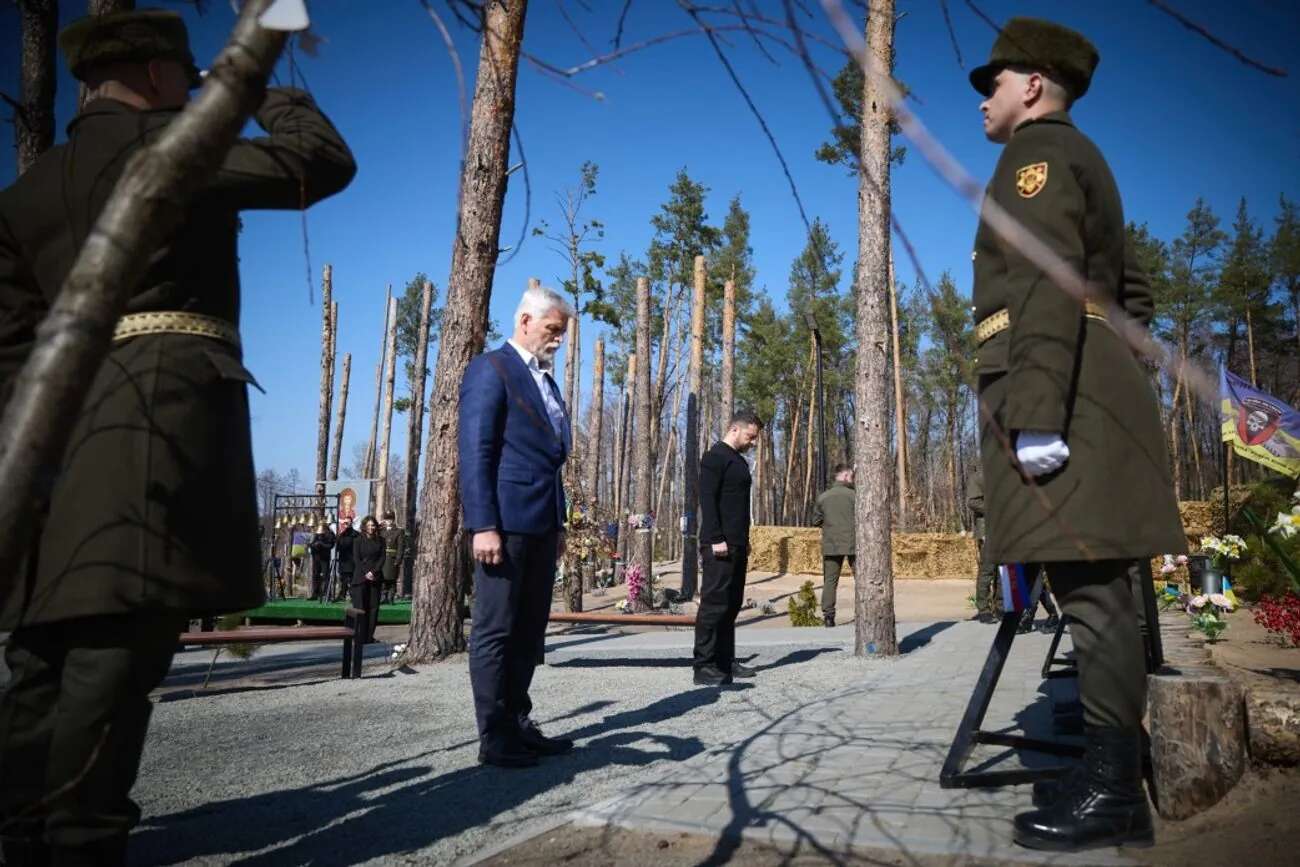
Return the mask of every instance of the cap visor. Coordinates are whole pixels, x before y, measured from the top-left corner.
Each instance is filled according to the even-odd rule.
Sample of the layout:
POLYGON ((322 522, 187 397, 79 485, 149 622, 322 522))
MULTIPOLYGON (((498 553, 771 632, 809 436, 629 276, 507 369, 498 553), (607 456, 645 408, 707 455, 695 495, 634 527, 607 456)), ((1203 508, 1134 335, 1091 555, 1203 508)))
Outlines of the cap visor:
POLYGON ((985 97, 989 96, 992 90, 993 80, 1003 67, 1000 65, 991 64, 974 68, 969 75, 969 80, 975 90, 985 97))

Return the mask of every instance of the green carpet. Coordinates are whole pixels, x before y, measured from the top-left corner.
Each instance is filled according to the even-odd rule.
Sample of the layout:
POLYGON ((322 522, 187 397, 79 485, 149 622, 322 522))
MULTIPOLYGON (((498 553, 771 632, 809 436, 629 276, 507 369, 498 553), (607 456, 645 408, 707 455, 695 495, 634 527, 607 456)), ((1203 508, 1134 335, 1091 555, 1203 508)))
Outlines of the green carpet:
MULTIPOLYGON (((244 612, 243 616, 255 621, 290 621, 342 623, 344 619, 345 603, 324 603, 303 599, 274 600, 258 608, 244 612)), ((404 601, 380 606, 378 621, 381 625, 410 624, 411 603, 404 601)))

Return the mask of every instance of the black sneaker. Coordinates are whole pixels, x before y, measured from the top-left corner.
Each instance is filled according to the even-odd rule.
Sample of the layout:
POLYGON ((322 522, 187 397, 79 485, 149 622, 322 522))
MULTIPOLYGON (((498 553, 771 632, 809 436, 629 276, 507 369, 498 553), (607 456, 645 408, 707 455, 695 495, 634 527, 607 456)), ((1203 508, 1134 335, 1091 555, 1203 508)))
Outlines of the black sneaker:
POLYGON ((757 669, 747 666, 735 661, 731 665, 730 671, 733 678, 743 678, 741 679, 755 678, 757 674, 757 669))
POLYGON ((732 684, 732 674, 722 672, 717 666, 708 665, 696 669, 694 673, 694 684, 704 686, 718 686, 732 684))

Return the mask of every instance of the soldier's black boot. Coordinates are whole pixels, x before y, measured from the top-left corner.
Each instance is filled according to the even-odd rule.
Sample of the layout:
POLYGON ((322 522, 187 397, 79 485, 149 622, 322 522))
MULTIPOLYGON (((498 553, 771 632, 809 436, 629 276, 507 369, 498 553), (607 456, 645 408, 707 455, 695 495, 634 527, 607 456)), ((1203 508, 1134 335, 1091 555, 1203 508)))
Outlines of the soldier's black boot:
POLYGON ((1070 851, 1113 846, 1148 846, 1154 843, 1153 826, 1142 778, 1141 736, 1138 730, 1107 728, 1089 726, 1083 775, 1076 783, 1063 787, 1057 800, 1048 807, 1015 816, 1014 840, 1017 844, 1037 850, 1070 851))
POLYGON ((830 612, 828 613, 824 613, 823 618, 825 628, 833 628, 836 624, 836 617, 834 612, 830 612))

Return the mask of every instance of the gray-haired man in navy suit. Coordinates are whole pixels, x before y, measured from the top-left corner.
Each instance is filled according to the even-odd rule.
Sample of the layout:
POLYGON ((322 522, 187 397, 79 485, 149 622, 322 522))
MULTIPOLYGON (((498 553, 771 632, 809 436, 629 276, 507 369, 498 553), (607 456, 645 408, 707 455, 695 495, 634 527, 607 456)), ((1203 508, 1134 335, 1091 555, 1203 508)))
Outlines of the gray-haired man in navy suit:
POLYGON ((572 740, 545 737, 531 719, 529 688, 549 615, 557 560, 562 553, 566 502, 560 474, 570 448, 571 436, 568 414, 552 374, 554 358, 575 310, 554 290, 538 287, 526 290, 516 311, 514 334, 505 344, 470 361, 461 385, 458 441, 465 528, 472 538, 475 586, 470 643, 470 673, 480 740, 480 762, 506 767, 536 765, 539 755, 555 755, 572 749, 572 740))

